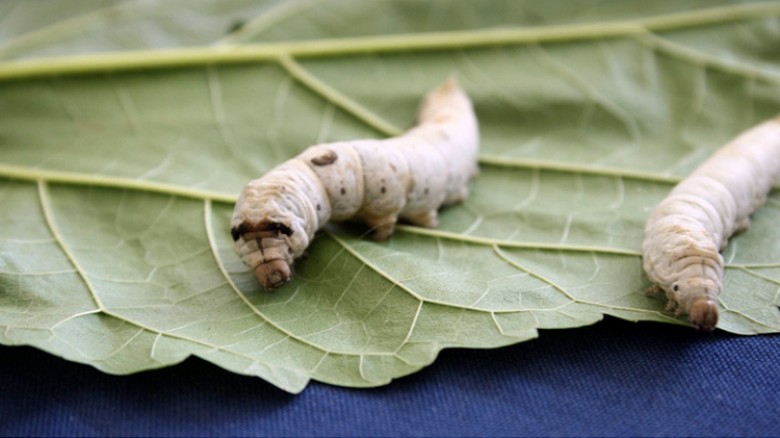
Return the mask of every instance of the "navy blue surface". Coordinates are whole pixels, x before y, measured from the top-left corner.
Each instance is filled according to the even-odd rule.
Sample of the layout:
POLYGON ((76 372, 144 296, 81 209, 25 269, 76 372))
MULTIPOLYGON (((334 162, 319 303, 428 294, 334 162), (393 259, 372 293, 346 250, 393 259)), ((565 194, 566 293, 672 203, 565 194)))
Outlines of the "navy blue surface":
POLYGON ((126 376, 110 376, 84 365, 69 362, 28 347, 0 347, 0 435, 38 435, 337 436, 499 436, 516 435, 723 436, 780 436, 780 336, 740 337, 724 333, 702 334, 687 328, 648 323, 637 324, 610 319, 593 326, 563 331, 544 331, 539 339, 496 350, 446 350, 431 367, 377 389, 344 389, 314 382, 300 395, 290 395, 257 378, 235 375, 194 357, 177 366, 126 376))

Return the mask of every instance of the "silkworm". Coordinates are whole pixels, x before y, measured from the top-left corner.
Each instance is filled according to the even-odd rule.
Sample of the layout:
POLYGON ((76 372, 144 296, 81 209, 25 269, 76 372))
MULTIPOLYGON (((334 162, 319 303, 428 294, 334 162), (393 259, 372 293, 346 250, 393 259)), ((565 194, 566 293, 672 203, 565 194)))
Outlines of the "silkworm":
POLYGON ((239 196, 231 222, 231 231, 235 250, 254 271, 259 282, 267 289, 278 287, 291 280, 293 261, 302 255, 317 231, 330 221, 359 220, 371 226, 374 239, 383 240, 391 235, 399 219, 424 227, 437 227, 439 207, 463 201, 468 193, 468 183, 478 174, 477 157, 479 145, 478 123, 470 100, 453 77, 443 84, 429 92, 421 104, 417 125, 400 136, 380 140, 368 139, 315 145, 271 170, 260 178, 249 182, 239 196))
POLYGON ((717 298, 721 292, 724 267, 724 261, 720 253, 734 233, 746 230, 750 227, 750 215, 765 202, 772 187, 780 185, 780 116, 745 131, 716 152, 675 187, 667 197, 653 211, 646 225, 643 247, 643 268, 654 285, 648 293, 666 293, 668 310, 676 310, 677 315, 688 314, 692 323, 701 330, 712 331, 718 322, 717 298))

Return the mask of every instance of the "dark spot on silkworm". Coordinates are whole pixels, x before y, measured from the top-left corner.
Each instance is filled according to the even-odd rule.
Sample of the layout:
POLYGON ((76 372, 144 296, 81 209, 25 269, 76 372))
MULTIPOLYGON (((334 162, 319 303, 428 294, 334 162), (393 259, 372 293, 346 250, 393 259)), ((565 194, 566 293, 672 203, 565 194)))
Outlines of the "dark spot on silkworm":
POLYGON ((240 237, 249 232, 254 231, 254 226, 246 221, 244 221, 238 225, 231 228, 231 235, 234 241, 238 241, 240 237))
POLYGON ((334 163, 337 159, 337 155, 333 150, 329 150, 321 155, 311 159, 311 163, 317 166, 323 166, 328 165, 334 163))
POLYGON ((272 234, 283 234, 289 236, 293 234, 293 230, 291 228, 284 224, 276 222, 264 221, 256 224, 252 224, 246 220, 237 227, 231 230, 231 234, 234 236, 241 236, 247 233, 263 233, 267 235, 260 237, 271 237, 272 234))
POLYGON ((342 187, 340 190, 341 195, 345 195, 346 193, 346 189, 342 187))
POLYGON ((316 205, 316 210, 319 211, 321 211, 321 205, 319 204, 316 205))
POLYGON ((675 284, 674 286, 673 284, 673 291, 675 291, 675 292, 679 290, 679 285, 675 284))
POLYGON ((281 233, 285 235, 289 236, 293 233, 292 229, 285 225, 280 223, 276 223, 277 227, 276 230, 281 233))
POLYGON ((383 185, 380 190, 381 193, 384 194, 386 193, 386 189, 383 185))

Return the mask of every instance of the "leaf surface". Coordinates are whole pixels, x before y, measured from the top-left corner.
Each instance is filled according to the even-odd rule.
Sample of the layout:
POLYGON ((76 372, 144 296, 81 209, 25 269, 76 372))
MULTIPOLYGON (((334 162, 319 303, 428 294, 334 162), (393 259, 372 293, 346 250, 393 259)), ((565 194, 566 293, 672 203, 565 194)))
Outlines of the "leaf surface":
MULTIPOLYGON (((0 1, 0 336, 0 343, 32 346, 118 374, 174 364, 194 354, 235 372, 259 376, 290 392, 301 391, 310 379, 346 386, 377 386, 430 364, 443 347, 491 348, 535 338, 539 329, 578 327, 610 315, 625 319, 687 324, 663 310, 663 301, 642 294, 649 284, 641 269, 640 249, 646 216, 678 180, 740 131, 776 114, 780 105, 780 3, 689 1, 568 2, 566 9, 552 2, 446 1, 142 2, 71 1, 67 3, 0 1), (296 268, 295 280, 273 294, 264 293, 232 250, 228 221, 242 185, 311 145, 322 142, 394 135, 413 124, 420 96, 454 71, 473 100, 481 124, 481 172, 466 203, 445 209, 435 231, 403 225, 388 242, 371 242, 360 225, 335 224, 320 233, 296 268)), ((727 267, 719 328, 744 335, 780 331, 780 192, 753 216, 751 231, 735 236, 724 251, 727 267)))

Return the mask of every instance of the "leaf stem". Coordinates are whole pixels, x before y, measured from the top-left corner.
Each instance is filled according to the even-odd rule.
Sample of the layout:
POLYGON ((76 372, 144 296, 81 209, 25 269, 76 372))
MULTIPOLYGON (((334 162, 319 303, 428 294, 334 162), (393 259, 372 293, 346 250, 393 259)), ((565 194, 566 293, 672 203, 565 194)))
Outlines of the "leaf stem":
POLYGON ((529 158, 511 158, 487 154, 479 154, 479 164, 503 167, 520 168, 539 169, 543 170, 608 176, 622 178, 673 184, 678 183, 682 178, 678 176, 633 170, 598 166, 591 166, 571 163, 559 162, 529 158))

